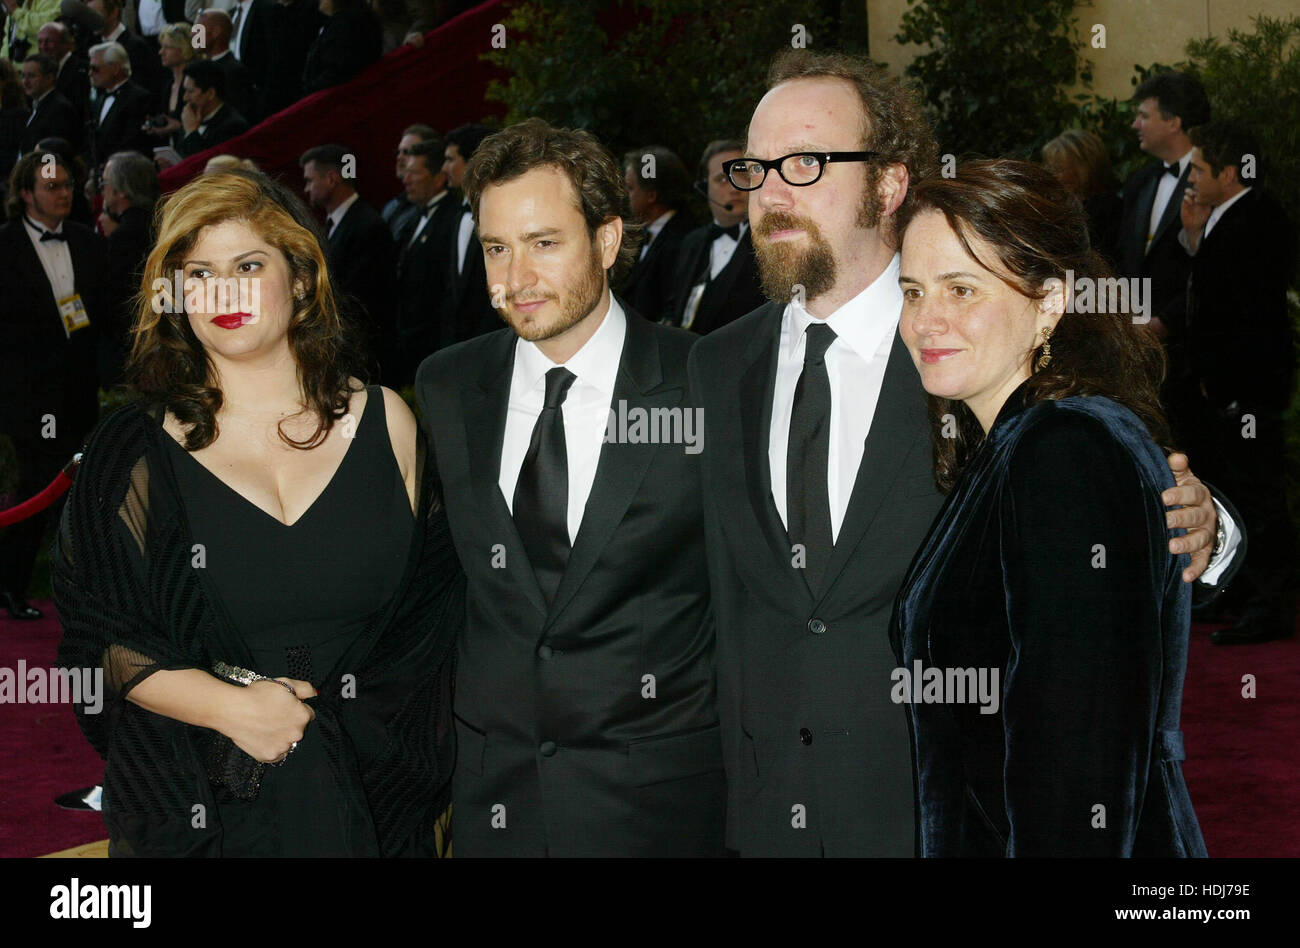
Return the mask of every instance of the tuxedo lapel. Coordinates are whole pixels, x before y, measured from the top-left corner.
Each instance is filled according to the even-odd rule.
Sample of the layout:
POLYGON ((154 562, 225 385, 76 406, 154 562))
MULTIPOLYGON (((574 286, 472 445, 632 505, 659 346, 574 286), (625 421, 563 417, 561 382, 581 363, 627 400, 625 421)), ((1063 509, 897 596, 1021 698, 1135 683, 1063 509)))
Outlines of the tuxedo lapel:
MULTIPOLYGON (((630 506, 657 451, 683 450, 685 446, 607 441, 601 447, 597 468, 580 527, 548 617, 547 626, 556 620, 592 570, 630 506)), ((617 414, 622 401, 628 408, 641 407, 652 417, 655 408, 669 409, 681 404, 684 392, 680 386, 662 387, 663 374, 659 348, 648 323, 625 305, 627 328, 610 410, 617 414)))
MULTIPOLYGON (((464 414, 465 433, 471 481, 482 520, 479 531, 489 537, 504 540, 508 558, 528 562, 527 554, 499 485, 501 459, 514 360, 516 335, 512 332, 499 332, 494 339, 491 352, 477 381, 467 389, 464 414)), ((543 615, 547 612, 545 600, 530 562, 527 569, 516 572, 527 577, 520 583, 526 596, 543 615)))
POLYGON ((915 441, 925 435, 924 425, 918 425, 914 408, 921 403, 921 387, 918 373, 900 334, 896 330, 880 394, 847 510, 820 588, 815 598, 820 601, 833 586, 873 520, 915 441))
MULTIPOLYGON (((791 544, 772 497, 769 451, 772 407, 784 306, 774 303, 767 303, 767 316, 744 354, 746 366, 740 379, 738 407, 742 431, 744 473, 749 500, 759 529, 778 563, 790 564, 792 556, 791 544)), ((809 596, 806 583, 797 580, 791 585, 809 596)), ((786 567, 780 574, 793 577, 794 571, 786 567)))
MULTIPOLYGON (((1184 170, 1166 206, 1152 238, 1152 245, 1159 241, 1175 222, 1181 220, 1181 205, 1190 170, 1190 165, 1184 170)), ((1148 204, 1148 221, 1151 204, 1148 204)), ((1151 201, 1154 202, 1154 188, 1151 201)), ((1155 180, 1159 182, 1159 176, 1155 180)))
MULTIPOLYGON (((725 267, 719 273, 716 279, 710 280, 701 299, 699 308, 700 312, 714 305, 715 300, 721 300, 730 295, 740 272, 744 267, 745 255, 752 253, 749 237, 750 232, 747 228, 745 233, 740 239, 725 267)), ((705 242, 705 261, 711 261, 711 242, 705 242)), ((704 273, 708 273, 707 268, 704 273)))

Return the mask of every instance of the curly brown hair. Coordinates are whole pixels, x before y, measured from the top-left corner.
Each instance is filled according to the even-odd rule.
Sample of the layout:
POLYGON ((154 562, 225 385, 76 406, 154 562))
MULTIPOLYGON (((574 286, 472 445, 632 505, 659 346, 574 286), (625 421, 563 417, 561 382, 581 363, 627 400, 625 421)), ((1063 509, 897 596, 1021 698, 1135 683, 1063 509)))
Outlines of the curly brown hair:
MULTIPOLYGON (((935 209, 942 213, 970 258, 1027 298, 1041 301, 1058 280, 1070 294, 1083 277, 1100 286, 1112 276, 1108 265, 1090 246, 1086 215, 1080 202, 1047 170, 1036 164, 1001 159, 974 161, 958 166, 954 177, 932 177, 917 184, 898 216, 900 239, 918 214, 935 209), (971 237, 978 237, 997 254, 997 261, 982 261, 971 246, 971 237)), ((1169 451, 1170 438, 1159 395, 1166 361, 1161 343, 1126 312, 1076 313, 1068 305, 1050 336, 1051 360, 1028 379, 1028 403, 1077 395, 1101 395, 1133 410, 1158 444, 1169 451)), ((946 493, 983 439, 984 430, 964 402, 929 396, 936 483, 946 493), (944 437, 944 417, 950 415, 957 420, 957 437, 944 437)))
MULTIPOLYGON (((911 186, 935 173, 937 166, 937 146, 931 127, 925 118, 919 99, 912 88, 888 73, 884 67, 865 58, 837 52, 816 52, 804 49, 788 49, 777 54, 770 65, 767 80, 768 91, 783 82, 804 78, 834 78, 844 80, 853 86, 863 107, 861 148, 879 153, 880 159, 867 165, 867 193, 875 193, 885 167, 892 164, 901 164, 907 169, 911 186)), ((897 247, 901 238, 894 216, 882 222, 882 233, 889 246, 897 247)))
POLYGON ((184 447, 193 452, 210 445, 218 435, 216 416, 224 402, 221 390, 213 384, 213 361, 192 330, 184 304, 162 305, 155 287, 169 285, 204 228, 230 221, 244 221, 284 255, 294 282, 304 286, 304 298, 294 301, 287 342, 297 364, 304 405, 319 419, 313 436, 299 442, 280 429, 279 438, 291 447, 308 450, 321 444, 349 404, 352 376, 364 377, 364 362, 358 346, 356 327, 340 310, 322 249, 324 239, 314 218, 292 191, 259 172, 235 170, 198 176, 169 197, 155 212, 157 240, 145 263, 135 307, 134 339, 126 368, 127 385, 141 395, 146 404, 162 405, 189 429, 184 447))
POLYGON ((610 270, 610 282, 614 283, 635 264, 644 227, 632 219, 629 211, 625 180, 621 167, 608 150, 590 133, 584 130, 556 128, 538 118, 531 118, 485 137, 466 166, 463 188, 477 222, 482 191, 488 186, 513 180, 538 167, 555 167, 565 174, 574 187, 589 234, 593 239, 597 228, 616 217, 623 220, 623 238, 616 260, 610 270))

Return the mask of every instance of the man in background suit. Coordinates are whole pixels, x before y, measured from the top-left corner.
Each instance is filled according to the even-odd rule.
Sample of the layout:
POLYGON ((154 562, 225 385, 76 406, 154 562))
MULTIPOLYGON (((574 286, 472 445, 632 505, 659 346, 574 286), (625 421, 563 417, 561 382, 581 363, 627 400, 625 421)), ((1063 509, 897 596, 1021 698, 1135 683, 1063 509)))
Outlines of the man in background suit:
POLYGON ((91 119, 95 121, 93 163, 99 166, 113 153, 124 150, 134 150, 152 158, 152 142, 142 126, 154 111, 154 99, 146 89, 131 79, 131 65, 125 49, 116 43, 103 43, 90 48, 90 81, 100 96, 92 106, 91 119))
MULTIPOLYGON (((24 501, 43 489, 79 448, 97 417, 96 341, 99 328, 107 313, 105 252, 103 240, 90 229, 67 220, 72 207, 74 179, 60 158, 46 153, 30 153, 20 160, 12 173, 13 188, 5 201, 9 219, 0 229, 0 284, 4 289, 5 306, 0 307, 0 429, 11 438, 17 459, 19 497, 24 501)), ((41 613, 27 604, 25 597, 43 530, 56 508, 51 508, 0 532, 0 603, 16 619, 38 619, 41 613)))
POLYGON ((698 167, 697 188, 708 200, 713 219, 710 224, 691 232, 683 241, 677 255, 676 272, 666 310, 665 321, 704 335, 752 311, 764 303, 748 220, 748 197, 732 185, 723 170, 725 162, 742 157, 743 143, 733 140, 717 140, 706 146, 698 167))
POLYGON ((380 341, 380 326, 390 321, 395 295, 397 254, 388 227, 377 211, 359 196, 354 185, 355 171, 349 167, 350 153, 340 145, 321 145, 304 152, 300 159, 305 181, 304 191, 310 203, 326 213, 327 251, 331 273, 339 290, 358 304, 361 310, 355 314, 365 333, 373 354, 380 341))
POLYGON ((653 321, 671 319, 670 302, 673 295, 678 253, 682 240, 692 229, 692 223, 683 213, 689 186, 688 175, 680 159, 668 149, 660 146, 647 146, 624 155, 624 170, 629 204, 633 218, 645 226, 646 240, 636 263, 621 285, 621 294, 639 314, 653 321))
POLYGON ((82 124, 76 109, 57 89, 57 65, 53 59, 42 54, 33 54, 24 61, 20 74, 23 89, 31 101, 31 113, 27 119, 21 142, 21 153, 25 154, 33 150, 38 142, 47 137, 63 138, 76 149, 82 138, 82 124))
POLYGON ((245 69, 249 86, 256 91, 256 97, 245 103, 249 120, 255 123, 268 114, 265 110, 269 76, 275 54, 273 47, 273 0, 237 0, 228 12, 231 18, 231 35, 229 46, 231 53, 245 69))
POLYGON ((611 295, 606 271, 631 263, 636 236, 624 233, 624 192, 618 163, 588 133, 556 129, 534 118, 489 137, 472 160, 465 186, 474 208, 488 281, 500 287, 506 328, 434 354, 420 368, 416 390, 433 445, 456 549, 468 575, 468 623, 459 641, 455 699, 458 757, 453 783, 453 828, 457 856, 722 856, 724 785, 713 688, 712 633, 696 451, 684 422, 675 439, 641 437, 617 419, 653 413, 698 419, 687 392, 685 362, 693 336, 639 318, 611 295))
POLYGON ((397 288, 398 294, 394 326, 386 331, 387 344, 379 353, 388 385, 399 387, 413 383, 416 368, 427 355, 458 340, 446 300, 452 293, 457 228, 462 218, 459 194, 447 190, 447 176, 441 169, 446 145, 437 137, 410 145, 403 178, 405 193, 416 212, 398 238, 397 288))
POLYGON ((1180 209, 1187 183, 1192 147, 1188 130, 1210 119, 1210 104, 1201 83, 1190 75, 1165 71, 1144 81, 1133 94, 1137 112, 1133 124, 1142 150, 1158 159, 1132 175, 1123 190, 1123 207, 1118 246, 1118 268, 1123 277, 1150 279, 1151 329, 1161 337, 1169 360, 1163 397, 1178 444, 1189 443, 1201 422, 1192 409, 1196 399, 1188 390, 1185 344, 1186 289, 1191 263, 1178 241, 1180 209))
POLYGON ((116 43, 122 46, 127 53, 130 61, 130 72, 134 79, 155 98, 161 95, 165 75, 156 49, 131 30, 122 21, 124 5, 122 0, 88 0, 86 7, 100 18, 101 22, 98 31, 98 41, 102 43, 116 43))
POLYGON ((223 97, 235 110, 246 116, 256 113, 261 90, 253 83, 249 70, 230 50, 231 22, 229 14, 219 8, 208 8, 200 14, 197 24, 204 27, 206 44, 202 51, 206 61, 218 67, 225 76, 223 97))
POLYGON ((1191 258, 1187 320, 1188 360, 1192 383, 1205 402, 1204 472, 1237 501, 1251 539, 1233 593, 1241 605, 1233 626, 1213 632, 1212 641, 1218 645, 1248 644, 1294 635, 1296 612, 1296 540, 1286 503, 1287 459, 1283 414, 1290 403, 1296 380, 1295 342, 1286 297, 1296 253, 1296 229, 1279 204, 1260 188, 1264 159, 1254 135, 1239 125, 1215 122, 1193 129, 1188 195, 1182 203, 1180 242, 1191 258))
POLYGON ((145 262, 153 243, 152 215, 160 194, 157 169, 151 160, 132 150, 112 154, 105 164, 103 176, 103 208, 98 221, 100 229, 107 239, 107 253, 110 309, 100 329, 99 376, 105 389, 122 382, 122 372, 131 342, 130 329, 135 320, 134 297, 139 292, 145 262))
MULTIPOLYGON (((897 329, 902 306, 893 218, 912 180, 935 170, 936 147, 918 104, 899 82, 865 59, 799 50, 777 56, 749 126, 746 164, 729 175, 736 186, 750 189, 749 211, 764 290, 775 301, 701 339, 691 354, 690 382, 705 415, 704 514, 717 640, 718 698, 728 778, 728 845, 743 855, 910 856, 915 853, 913 768, 907 718, 889 696, 895 660, 888 636, 892 605, 905 572, 942 501, 934 483, 924 390, 897 329), (880 118, 871 109, 889 110, 889 135, 877 134, 880 118), (827 152, 876 152, 827 163, 827 152)), ((1209 546, 1214 526, 1208 491, 1198 483, 1165 491, 1165 503, 1189 505, 1169 516, 1195 533, 1171 542, 1175 552, 1209 546)))
POLYGON ((71 32, 65 24, 55 21, 42 26, 38 34, 38 51, 54 60, 57 66, 56 89, 66 97, 77 110, 80 121, 84 121, 89 104, 90 87, 87 61, 75 53, 75 42, 71 32))
MULTIPOLYGON (((395 242, 411 224, 419 210, 408 200, 404 185, 401 191, 388 202, 380 212, 389 228, 395 242)), ((424 124, 419 123, 408 126, 403 131, 395 151, 395 171, 399 184, 403 181, 410 150, 416 143, 438 139, 438 135, 434 127, 424 124)))
POLYGON ((181 115, 183 135, 176 149, 183 158, 204 151, 241 134, 248 129, 248 123, 244 116, 225 100, 227 75, 220 67, 209 61, 195 61, 184 67, 183 98, 185 105, 181 115))
POLYGON ((478 253, 475 227, 468 200, 461 192, 466 167, 480 143, 492 130, 476 123, 452 129, 446 136, 442 169, 447 177, 447 184, 453 190, 459 213, 455 226, 454 254, 449 263, 449 292, 444 302, 443 326, 452 333, 454 341, 461 341, 496 329, 501 323, 492 303, 484 274, 482 255, 478 253))

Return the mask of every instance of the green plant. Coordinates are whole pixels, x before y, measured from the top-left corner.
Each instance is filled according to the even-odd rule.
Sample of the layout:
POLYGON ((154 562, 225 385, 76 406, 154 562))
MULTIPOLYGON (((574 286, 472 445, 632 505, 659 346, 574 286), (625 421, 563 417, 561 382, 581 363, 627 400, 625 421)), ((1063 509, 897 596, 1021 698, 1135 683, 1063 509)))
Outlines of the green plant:
POLYGON ((801 41, 811 48, 861 49, 865 39, 864 12, 834 15, 788 0, 752 0, 723 4, 699 0, 613 3, 588 0, 526 0, 513 6, 506 20, 507 46, 484 56, 509 72, 508 78, 490 85, 488 97, 507 106, 506 123, 536 115, 554 124, 591 130, 617 154, 650 143, 663 144, 681 156, 689 169, 708 140, 741 135, 763 88, 768 63, 775 52, 801 41))
POLYGON ((998 156, 1036 159, 1039 147, 1070 124, 1077 113, 1064 90, 1078 82, 1091 85, 1091 65, 1080 56, 1084 45, 1073 14, 1075 0, 910 0, 896 42, 929 47, 906 68, 907 75, 920 83, 942 152, 962 156, 998 156))

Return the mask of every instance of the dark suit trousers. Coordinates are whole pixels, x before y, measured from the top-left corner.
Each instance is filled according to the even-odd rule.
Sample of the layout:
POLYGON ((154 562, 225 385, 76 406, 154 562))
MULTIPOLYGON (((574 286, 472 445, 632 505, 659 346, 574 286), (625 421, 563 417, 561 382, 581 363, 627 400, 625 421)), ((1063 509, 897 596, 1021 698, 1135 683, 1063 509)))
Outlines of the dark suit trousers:
MULTIPOLYGON (((62 507, 62 498, 43 511, 0 531, 0 587, 20 596, 26 594, 42 539, 49 523, 56 522, 62 507)), ((45 488, 79 448, 84 432, 66 434, 60 433, 60 437, 48 439, 11 436, 17 460, 18 477, 17 503, 25 502, 45 488)))

